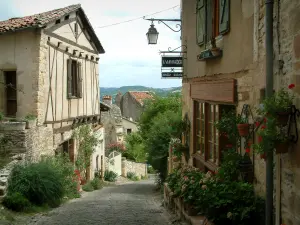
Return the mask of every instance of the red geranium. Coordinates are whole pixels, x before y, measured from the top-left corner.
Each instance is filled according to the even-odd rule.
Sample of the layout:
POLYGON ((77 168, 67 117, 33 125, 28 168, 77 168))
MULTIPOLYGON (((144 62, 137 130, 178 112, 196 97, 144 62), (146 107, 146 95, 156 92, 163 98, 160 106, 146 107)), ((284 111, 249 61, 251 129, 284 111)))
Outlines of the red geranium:
POLYGON ((245 151, 246 153, 250 153, 250 148, 246 148, 245 151))
POLYGON ((260 128, 263 130, 267 127, 264 125, 260 128))
POLYGON ((288 87, 289 89, 293 89, 295 86, 295 84, 290 84, 288 87))
POLYGON ((262 136, 260 136, 259 135, 258 140, 259 143, 262 142, 262 136))
POLYGON ((260 122, 255 122, 255 126, 258 127, 260 126, 260 122))

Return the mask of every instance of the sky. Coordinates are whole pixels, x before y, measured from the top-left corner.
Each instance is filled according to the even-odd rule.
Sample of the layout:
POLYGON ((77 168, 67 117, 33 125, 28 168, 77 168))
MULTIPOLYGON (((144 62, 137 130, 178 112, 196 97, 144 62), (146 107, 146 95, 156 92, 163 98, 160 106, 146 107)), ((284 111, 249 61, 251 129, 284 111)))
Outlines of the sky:
MULTIPOLYGON (((74 4, 81 4, 95 31, 106 52, 106 53, 100 56, 99 66, 100 82, 100 87, 116 87, 132 85, 141 85, 150 87, 163 88, 181 86, 181 79, 161 79, 161 57, 158 50, 166 51, 169 47, 173 49, 180 46, 180 32, 173 32, 163 24, 154 23, 159 33, 158 45, 148 45, 146 35, 151 22, 146 20, 140 19, 130 22, 112 26, 107 26, 109 25, 137 18, 167 9, 176 6, 176 7, 146 18, 179 19, 180 15, 180 0, 53 0, 49 1, 41 0, 32 0, 28 1, 20 0, 0 0, 0 20, 10 19, 8 18, 30 15, 74 4)), ((176 22, 168 22, 171 27, 176 28, 176 22)))

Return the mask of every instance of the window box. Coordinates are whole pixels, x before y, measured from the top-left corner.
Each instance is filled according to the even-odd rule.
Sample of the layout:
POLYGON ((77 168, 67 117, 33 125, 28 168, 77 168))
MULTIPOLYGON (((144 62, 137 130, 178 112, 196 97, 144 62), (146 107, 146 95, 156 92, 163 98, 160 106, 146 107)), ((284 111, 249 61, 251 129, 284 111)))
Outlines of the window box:
POLYGON ((218 58, 222 56, 223 55, 223 51, 219 48, 215 48, 211 49, 208 49, 201 52, 197 57, 199 61, 204 61, 210 59, 218 58))
POLYGON ((21 130, 25 130, 26 126, 26 122, 13 122, 9 121, 11 122, 0 122, 0 130, 5 131, 12 131, 21 130))

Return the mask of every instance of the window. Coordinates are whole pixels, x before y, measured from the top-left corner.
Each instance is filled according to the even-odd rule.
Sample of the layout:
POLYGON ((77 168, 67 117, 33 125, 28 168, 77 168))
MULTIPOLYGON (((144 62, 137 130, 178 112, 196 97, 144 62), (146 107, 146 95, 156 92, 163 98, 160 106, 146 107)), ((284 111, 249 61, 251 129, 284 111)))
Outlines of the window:
POLYGON ((214 125, 221 117, 221 110, 227 110, 232 109, 232 106, 228 106, 208 103, 198 101, 194 101, 194 120, 195 122, 193 131, 195 140, 194 151, 197 157, 205 167, 209 169, 213 169, 219 166, 220 162, 221 154, 221 150, 224 146, 226 144, 224 140, 220 138, 220 134, 214 125))
POLYGON ((127 129, 127 134, 130 134, 132 131, 132 129, 127 129))
POLYGON ((17 82, 16 71, 5 71, 4 73, 4 77, 6 89, 6 97, 5 101, 6 105, 6 116, 11 117, 16 117, 17 111, 17 82))
POLYGON ((68 94, 68 98, 81 98, 82 96, 82 84, 81 67, 81 63, 75 60, 68 59, 67 61, 68 67, 67 66, 68 80, 67 84, 68 94))
POLYGON ((217 37, 218 35, 227 33, 229 30, 229 20, 230 0, 197 0, 197 41, 199 45, 210 43, 211 39, 217 37))

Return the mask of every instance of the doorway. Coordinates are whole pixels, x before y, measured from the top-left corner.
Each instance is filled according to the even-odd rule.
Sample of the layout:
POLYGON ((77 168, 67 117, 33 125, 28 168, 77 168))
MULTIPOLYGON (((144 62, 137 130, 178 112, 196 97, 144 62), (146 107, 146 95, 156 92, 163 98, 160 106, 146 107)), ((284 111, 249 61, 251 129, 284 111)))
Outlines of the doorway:
POLYGON ((17 88, 16 75, 16 71, 5 71, 4 74, 5 83, 6 91, 5 98, 6 112, 6 116, 11 117, 16 117, 17 109, 17 88))

